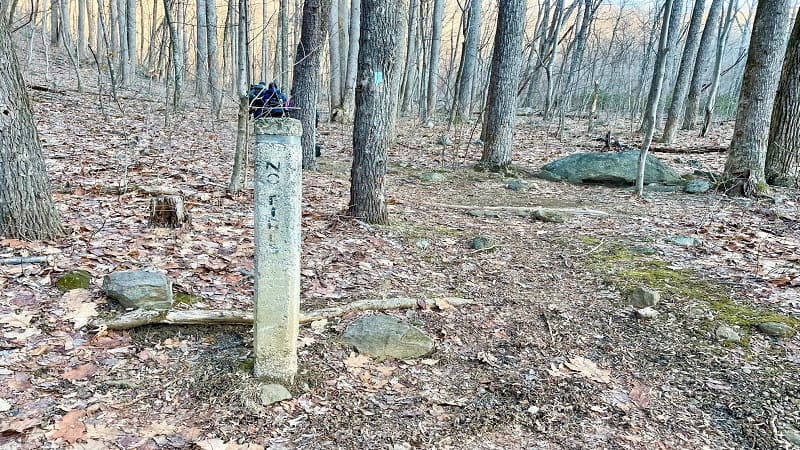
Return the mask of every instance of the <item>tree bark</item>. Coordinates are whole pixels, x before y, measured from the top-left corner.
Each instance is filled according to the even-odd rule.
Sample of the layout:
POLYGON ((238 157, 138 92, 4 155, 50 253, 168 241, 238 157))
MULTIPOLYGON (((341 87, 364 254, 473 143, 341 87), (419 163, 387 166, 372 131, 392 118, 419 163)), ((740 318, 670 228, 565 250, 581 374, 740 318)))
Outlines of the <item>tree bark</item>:
POLYGON ((725 52, 725 48, 730 28, 735 16, 735 12, 736 0, 730 0, 725 20, 720 23, 720 29, 717 40, 717 49, 712 74, 711 87, 704 110, 704 121, 701 129, 700 136, 705 137, 710 127, 714 111, 716 98, 718 93, 722 63, 725 52))
POLYGON ((361 0, 361 26, 356 93, 356 105, 353 135, 353 158, 349 207, 349 214, 370 223, 387 223, 388 217, 385 195, 385 181, 388 148, 391 144, 393 124, 396 118, 393 112, 397 103, 395 79, 401 75, 402 65, 396 62, 402 60, 407 12, 407 0, 361 0))
POLYGON ((207 36, 207 43, 208 85, 212 103, 212 111, 216 119, 220 117, 222 106, 222 91, 220 87, 218 59, 218 29, 216 5, 216 0, 204 0, 206 8, 207 36))
POLYGON ((406 114, 409 112, 414 89, 417 83, 418 50, 417 33, 418 9, 419 0, 410 0, 409 7, 408 35, 406 52, 407 60, 403 77, 402 99, 401 106, 401 113, 406 114))
POLYGON ((792 0, 760 0, 756 11, 739 101, 735 126, 728 157, 725 166, 724 178, 728 187, 733 193, 749 196, 766 192, 765 162, 772 110, 781 71, 781 64, 786 45, 792 0))
POLYGON ((288 0, 280 0, 279 7, 279 35, 277 41, 279 51, 275 53, 280 55, 279 65, 278 65, 280 85, 285 89, 289 84, 289 73, 290 69, 289 60, 289 43, 288 39, 289 33, 289 11, 288 0))
POLYGON ((246 169, 248 142, 248 137, 249 100, 248 96, 249 86, 249 44, 248 35, 249 13, 247 0, 238 0, 237 53, 237 91, 239 102, 234 160, 231 179, 227 190, 235 196, 242 188, 246 169))
POLYGON ((682 129, 690 130, 695 128, 700 101, 700 97, 704 75, 709 65, 712 54, 715 48, 714 44, 718 31, 719 23, 721 19, 722 11, 725 0, 712 0, 711 6, 701 38, 694 66, 688 96, 687 94, 683 120, 682 129))
POLYGON ((342 110, 343 117, 342 120, 348 123, 352 121, 355 104, 355 88, 356 82, 359 47, 360 25, 360 0, 351 0, 348 50, 348 54, 342 110))
POLYGON ((4 23, 0 25, 0 237, 34 240, 52 239, 64 234, 58 212, 53 203, 49 181, 46 171, 41 146, 32 113, 32 109, 8 28, 4 23))
POLYGON ((195 77, 196 87, 195 91, 201 100, 207 97, 208 82, 207 77, 208 64, 207 60, 208 56, 208 29, 205 0, 196 0, 196 70, 195 77))
POLYGON ((487 97, 487 103, 481 136, 484 143, 481 164, 490 170, 499 171, 511 164, 512 145, 516 110, 517 90, 519 83, 522 60, 522 42, 526 13, 526 0, 500 0, 499 4, 489 87, 487 97))
POLYGON ((695 0, 694 6, 687 35, 687 39, 682 56, 669 110, 667 119, 661 141, 667 144, 671 144, 678 128, 680 116, 683 109, 691 78, 690 76, 696 59, 700 40, 702 21, 705 9, 705 0, 695 0))
POLYGON ((329 34, 328 38, 329 44, 329 66, 330 70, 329 77, 329 90, 330 112, 341 106, 342 100, 340 95, 342 83, 340 61, 341 61, 340 52, 340 41, 338 23, 339 10, 338 8, 339 4, 338 0, 331 0, 330 5, 329 18, 328 22, 329 34))
MULTIPOLYGON (((165 18, 169 30, 172 54, 174 83, 172 106, 174 110, 178 111, 182 110, 183 106, 182 94, 183 90, 184 60, 182 37, 178 30, 174 19, 172 15, 172 8, 174 0, 164 0, 165 18)), ((121 42, 121 46, 125 46, 124 42, 121 42)))
POLYGON ((641 133, 648 133, 648 128, 654 128, 658 118, 658 107, 661 97, 661 91, 666 71, 667 60, 672 49, 673 41, 671 37, 678 32, 673 27, 680 27, 679 20, 674 20, 674 16, 680 16, 681 0, 671 0, 665 2, 664 8, 670 7, 671 11, 665 11, 663 16, 666 20, 662 22, 662 31, 661 35, 665 40, 659 39, 659 47, 657 53, 655 65, 658 66, 662 51, 664 54, 664 61, 665 67, 660 71, 654 68, 653 75, 646 103, 645 110, 640 128, 641 133), (655 103, 655 112, 652 119, 650 117, 651 103, 655 103), (657 82, 657 77, 661 78, 657 82), (648 122, 652 120, 652 124, 648 122))
POLYGON ((784 59, 782 72, 773 109, 766 157, 765 170, 766 179, 769 184, 788 187, 800 187, 800 11, 799 9, 784 59))
POLYGON ((469 121, 470 117, 472 98, 472 94, 478 56, 478 46, 480 38, 482 21, 481 0, 470 0, 467 12, 468 17, 464 33, 463 54, 463 60, 461 65, 456 112, 456 122, 461 123, 469 121))
POLYGON ((428 67, 428 77, 426 103, 426 115, 425 119, 426 123, 430 124, 434 121, 436 112, 437 104, 438 75, 441 44, 443 15, 444 13, 444 0, 433 0, 433 7, 431 35, 431 43, 428 67))
POLYGON ((320 87, 320 80, 319 75, 324 44, 327 32, 327 21, 332 0, 304 0, 300 41, 297 46, 291 94, 293 107, 300 108, 292 111, 292 116, 301 121, 303 128, 303 134, 301 139, 303 158, 303 169, 310 170, 316 170, 317 166, 315 150, 316 140, 316 122, 317 100, 320 87))
POLYGON ((127 52, 128 62, 126 66, 128 71, 127 78, 128 82, 134 81, 138 64, 137 57, 136 30, 137 21, 136 20, 136 0, 127 0, 125 4, 126 6, 126 22, 127 28, 126 32, 127 44, 127 52))

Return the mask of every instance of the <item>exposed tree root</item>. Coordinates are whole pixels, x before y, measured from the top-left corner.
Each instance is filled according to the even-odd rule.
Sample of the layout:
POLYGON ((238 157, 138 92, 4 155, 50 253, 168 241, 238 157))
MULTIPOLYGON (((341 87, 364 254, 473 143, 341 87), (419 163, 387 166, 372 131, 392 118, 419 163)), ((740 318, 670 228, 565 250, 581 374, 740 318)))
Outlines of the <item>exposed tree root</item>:
MULTIPOLYGON (((159 311, 134 310, 109 321, 96 324, 102 328, 118 330, 129 329, 145 325, 156 324, 189 325, 209 325, 228 324, 249 325, 253 324, 253 315, 252 311, 230 310, 191 310, 181 311, 177 310, 159 311)), ((472 300, 454 297, 447 297, 428 301, 424 299, 402 298, 370 299, 357 301, 336 307, 325 308, 305 313, 301 313, 299 323, 304 324, 319 320, 339 317, 349 312, 370 310, 375 311, 399 309, 424 309, 434 305, 441 310, 472 304, 472 300)))

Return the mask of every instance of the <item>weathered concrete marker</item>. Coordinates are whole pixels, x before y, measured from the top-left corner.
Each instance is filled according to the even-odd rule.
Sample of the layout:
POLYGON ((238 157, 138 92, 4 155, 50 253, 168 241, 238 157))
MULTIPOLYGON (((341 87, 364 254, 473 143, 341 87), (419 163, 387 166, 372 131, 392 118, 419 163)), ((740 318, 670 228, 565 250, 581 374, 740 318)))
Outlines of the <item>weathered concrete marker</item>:
POLYGON ((299 327, 302 163, 301 144, 302 126, 299 120, 287 118, 263 118, 255 121, 255 246, 255 301, 254 348, 255 356, 254 373, 256 377, 288 385, 292 384, 297 371, 297 342, 299 327))

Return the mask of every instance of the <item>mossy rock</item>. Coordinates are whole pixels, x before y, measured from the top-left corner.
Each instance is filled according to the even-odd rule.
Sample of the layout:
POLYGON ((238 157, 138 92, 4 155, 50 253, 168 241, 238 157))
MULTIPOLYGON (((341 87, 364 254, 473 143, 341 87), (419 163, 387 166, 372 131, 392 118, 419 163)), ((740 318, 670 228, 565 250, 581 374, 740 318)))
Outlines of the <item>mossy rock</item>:
POLYGON ((92 277, 90 273, 84 270, 72 270, 65 273, 58 278, 55 283, 56 288, 61 292, 65 292, 76 289, 87 289, 91 287, 92 277))
POLYGON ((469 241, 469 248, 476 250, 481 250, 489 248, 493 245, 491 241, 487 238, 482 236, 478 236, 473 238, 469 241))

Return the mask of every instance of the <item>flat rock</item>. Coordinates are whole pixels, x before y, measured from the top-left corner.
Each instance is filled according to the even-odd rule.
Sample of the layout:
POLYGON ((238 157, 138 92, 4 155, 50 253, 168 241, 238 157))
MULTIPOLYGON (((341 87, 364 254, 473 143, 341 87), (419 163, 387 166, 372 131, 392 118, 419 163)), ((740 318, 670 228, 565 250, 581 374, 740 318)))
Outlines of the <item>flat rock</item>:
POLYGON ((726 325, 720 325, 715 331, 715 335, 718 340, 725 342, 739 342, 741 338, 737 332, 731 327, 726 325))
POLYGON ((282 385, 278 384, 265 384, 260 387, 259 395, 260 401, 263 406, 267 406, 281 401, 291 399, 292 396, 288 389, 282 385))
POLYGON ((115 272, 104 277, 103 284, 103 289, 109 297, 119 301, 121 305, 127 308, 141 309, 162 310, 170 309, 173 301, 172 286, 172 280, 162 274, 153 272, 135 270, 115 272))
POLYGON ((355 346, 360 353, 382 359, 390 357, 401 359, 408 359, 421 357, 431 352, 434 346, 434 341, 421 330, 395 317, 381 314, 362 317, 354 321, 348 326, 343 334, 342 339, 345 343, 355 346))
POLYGON ((793 427, 787 427, 784 431, 784 437, 787 441, 796 446, 800 446, 800 431, 793 427))
POLYGON ((699 180, 692 180, 688 182, 684 188, 684 191, 691 194, 699 194, 708 192, 710 188, 710 184, 707 180, 703 180, 697 179, 699 180))
MULTIPOLYGON (((542 167, 539 174, 541 178, 552 180, 565 180, 575 183, 633 184, 636 180, 638 168, 639 150, 630 150, 622 152, 593 152, 577 153, 549 163, 542 167)), ((665 163, 652 155, 648 155, 644 179, 644 183, 680 184, 681 178, 665 163)))
POLYGON ((697 247, 702 245, 702 241, 694 237, 682 235, 675 235, 667 238, 666 242, 676 245, 686 247, 697 247))
POLYGON ((636 316, 641 319, 653 319, 660 315, 658 311, 651 307, 644 307, 646 308, 636 309, 636 316))
POLYGON ((660 300, 660 294, 658 291, 642 286, 637 286, 629 296, 629 302, 634 308, 638 309, 656 306, 660 300))
POLYGON ((758 324, 757 329, 762 333, 771 337, 784 338, 792 337, 796 332, 792 327, 783 323, 777 322, 765 322, 758 324))
POLYGON ((447 177, 443 174, 438 172, 426 172, 419 175, 419 179, 426 182, 437 183, 446 181, 447 177))
POLYGON ((536 208, 530 215, 535 219, 543 222, 562 223, 568 219, 567 215, 561 212, 550 209, 542 208, 536 208))
POLYGON ((506 188, 510 190, 517 191, 523 190, 526 188, 526 184, 523 180, 517 179, 512 179, 507 182, 506 187, 506 188))
POLYGON ((488 248, 492 246, 491 240, 485 237, 481 236, 476 236, 469 241, 469 248, 476 250, 482 250, 488 248))

